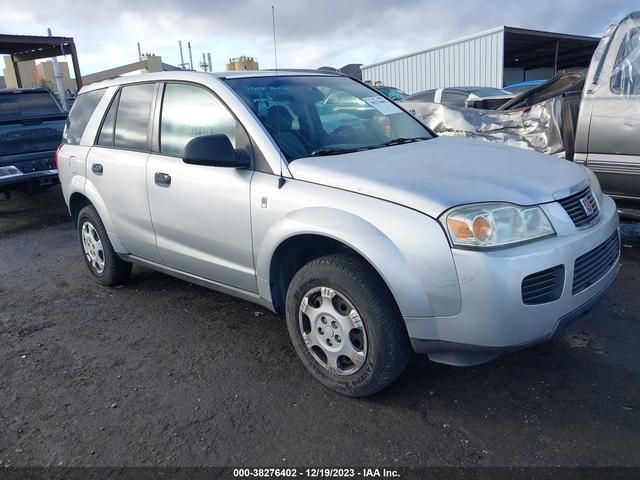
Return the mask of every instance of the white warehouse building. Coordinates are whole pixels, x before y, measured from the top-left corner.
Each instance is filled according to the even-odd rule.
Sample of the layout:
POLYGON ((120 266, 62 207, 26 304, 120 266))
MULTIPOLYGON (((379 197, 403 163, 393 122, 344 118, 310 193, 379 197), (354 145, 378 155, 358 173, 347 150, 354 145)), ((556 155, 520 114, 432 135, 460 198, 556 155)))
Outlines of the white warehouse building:
POLYGON ((502 26, 449 42, 421 51, 362 66, 362 80, 373 85, 386 85, 396 87, 410 94, 430 89, 461 86, 477 86, 502 87, 512 83, 530 80, 547 79, 559 70, 575 67, 587 67, 600 38, 502 26))

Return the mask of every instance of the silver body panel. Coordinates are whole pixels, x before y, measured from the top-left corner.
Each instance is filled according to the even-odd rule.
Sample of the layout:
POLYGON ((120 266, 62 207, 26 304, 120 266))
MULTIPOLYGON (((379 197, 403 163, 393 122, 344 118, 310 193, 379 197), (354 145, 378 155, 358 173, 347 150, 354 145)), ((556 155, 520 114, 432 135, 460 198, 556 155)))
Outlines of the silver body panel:
MULTIPOLYGON (((553 264, 566 264, 568 283, 572 262, 618 228, 618 219, 612 201, 605 197, 598 222, 586 229, 578 229, 556 200, 589 186, 584 170, 574 164, 531 152, 461 139, 441 138, 352 154, 296 160, 288 166, 265 129, 229 88, 214 75, 180 72, 119 79, 89 88, 109 88, 86 127, 80 146, 65 145, 60 152, 60 177, 66 202, 70 204, 72 195, 83 195, 97 208, 114 248, 121 256, 178 277, 273 308, 271 270, 274 253, 285 240, 301 235, 316 235, 338 240, 366 259, 378 272, 394 296, 415 346, 422 342, 448 342, 489 348, 520 345, 549 335, 560 317, 594 298, 598 287, 615 275, 615 267, 597 284, 576 296, 565 292, 560 300, 546 305, 524 306, 518 289, 523 277, 553 264), (180 158, 152 153, 133 152, 92 146, 115 85, 140 81, 178 80, 197 83, 213 90, 236 115, 275 173, 184 164, 180 158), (558 236, 518 246, 489 252, 453 249, 437 217, 449 208, 462 203, 503 201, 526 205, 541 204, 558 236), (155 172, 169 173, 173 179, 169 188, 154 184, 155 172), (91 164, 99 161, 105 167, 102 175, 93 174, 91 164), (280 169, 287 182, 279 188, 280 169)), ((459 364, 472 363, 439 348, 416 349, 432 353, 435 360, 459 364)))

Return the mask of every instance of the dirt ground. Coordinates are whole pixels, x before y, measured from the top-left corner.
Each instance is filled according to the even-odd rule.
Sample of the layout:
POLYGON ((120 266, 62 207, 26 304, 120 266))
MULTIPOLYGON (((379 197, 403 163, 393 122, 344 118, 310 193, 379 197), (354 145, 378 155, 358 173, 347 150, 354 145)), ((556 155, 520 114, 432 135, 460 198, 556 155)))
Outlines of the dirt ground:
POLYGON ((0 203, 0 465, 128 466, 133 465, 375 466, 446 465, 488 466, 589 465, 640 466, 640 224, 624 224, 622 270, 613 288, 600 304, 557 339, 534 348, 511 354, 479 367, 459 368, 430 363, 426 358, 414 358, 404 375, 388 390, 368 399, 348 399, 325 389, 306 372, 292 349, 283 319, 251 304, 137 266, 128 285, 111 290, 95 284, 80 256, 80 248, 58 187, 35 199, 21 196, 0 203))

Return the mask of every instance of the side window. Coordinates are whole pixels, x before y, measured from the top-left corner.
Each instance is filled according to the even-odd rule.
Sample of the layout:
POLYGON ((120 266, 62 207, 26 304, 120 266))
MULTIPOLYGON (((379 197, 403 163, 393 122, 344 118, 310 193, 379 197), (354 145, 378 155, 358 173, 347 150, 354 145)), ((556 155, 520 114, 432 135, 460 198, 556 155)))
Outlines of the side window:
POLYGON ((623 95, 640 95, 640 28, 634 28, 626 34, 620 46, 612 72, 610 80, 610 89, 613 93, 623 95))
POLYGON ((408 100, 415 100, 429 102, 434 102, 435 94, 435 90, 431 90, 427 91, 412 95, 410 99, 408 100))
POLYGON ((147 150, 147 137, 151 105, 155 88, 155 84, 151 83, 126 86, 121 89, 120 94, 115 122, 114 137, 114 147, 132 150, 147 150))
POLYGON ((81 139, 87 124, 96 107, 106 91, 106 89, 100 89, 81 94, 78 96, 73 105, 66 121, 63 134, 63 143, 78 145, 81 139))
POLYGON ((441 104, 456 106, 461 107, 465 107, 465 100, 467 99, 468 95, 464 93, 444 90, 441 97, 441 104))
POLYGON ((236 132, 237 122, 225 105, 210 92, 197 86, 182 84, 167 84, 165 88, 161 113, 160 130, 160 152, 167 154, 181 156, 187 143, 192 139, 199 136, 214 134, 223 134, 228 136, 232 144, 236 146, 236 132))
POLYGON ((97 143, 98 145, 112 147, 114 144, 114 130, 117 110, 120 96, 120 91, 115 96, 110 106, 101 128, 97 143))

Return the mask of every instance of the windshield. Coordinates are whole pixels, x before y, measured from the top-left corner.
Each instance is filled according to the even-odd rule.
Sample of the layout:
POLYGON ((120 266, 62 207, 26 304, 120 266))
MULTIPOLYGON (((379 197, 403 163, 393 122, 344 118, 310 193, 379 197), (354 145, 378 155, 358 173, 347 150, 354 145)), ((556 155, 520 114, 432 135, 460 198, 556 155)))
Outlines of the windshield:
POLYGON ((304 157, 340 154, 432 138, 433 134, 411 115, 405 112, 373 90, 347 77, 318 76, 274 76, 225 79, 227 83, 256 115, 271 135, 289 162, 304 157))

